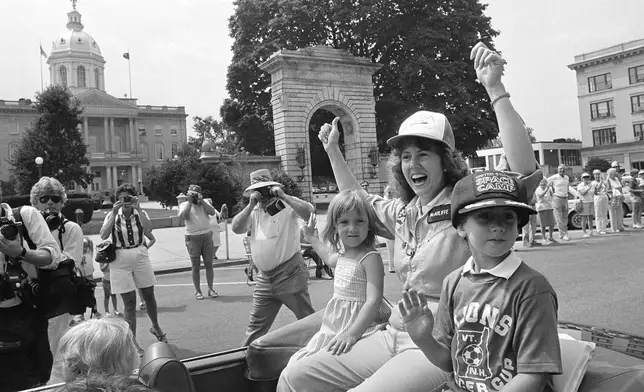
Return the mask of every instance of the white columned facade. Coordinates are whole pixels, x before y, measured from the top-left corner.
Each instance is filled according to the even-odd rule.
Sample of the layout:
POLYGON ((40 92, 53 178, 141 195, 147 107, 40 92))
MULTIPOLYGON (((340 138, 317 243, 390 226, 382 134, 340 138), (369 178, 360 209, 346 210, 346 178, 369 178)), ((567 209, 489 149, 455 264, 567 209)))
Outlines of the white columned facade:
POLYGON ((109 189, 112 187, 111 172, 111 168, 110 166, 106 166, 106 188, 109 189))
POLYGON ((131 178, 130 182, 136 189, 137 185, 136 173, 136 169, 135 165, 131 165, 130 170, 131 168, 131 178))
POLYGON ((113 166, 113 188, 116 189, 118 188, 118 178, 119 180, 118 166, 113 166))
POLYGON ((130 147, 129 152, 134 151, 137 149, 137 145, 135 143, 135 137, 134 120, 131 116, 129 119, 129 133, 130 147))
MULTIPOLYGON (((110 147, 108 125, 108 118, 106 117, 104 117, 104 137, 105 139, 104 150, 103 152, 105 153, 111 149, 110 147)), ((108 188, 109 186, 109 181, 108 183, 108 188)))
POLYGON ((111 144, 111 148, 110 148, 112 152, 117 152, 116 145, 114 127, 114 117, 110 117, 109 120, 110 132, 111 144))
POLYGON ((87 145, 89 144, 88 127, 88 117, 84 117, 83 120, 83 136, 84 144, 87 145))

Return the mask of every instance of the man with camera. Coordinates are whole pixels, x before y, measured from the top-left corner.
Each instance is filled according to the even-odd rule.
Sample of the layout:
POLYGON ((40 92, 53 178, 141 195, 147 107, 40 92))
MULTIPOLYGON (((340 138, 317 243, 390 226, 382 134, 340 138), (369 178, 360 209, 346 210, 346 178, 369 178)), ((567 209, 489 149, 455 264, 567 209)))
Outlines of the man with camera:
POLYGON ((191 262, 192 268, 192 278, 195 289, 195 298, 198 300, 204 300, 200 285, 200 266, 202 256, 206 271, 206 275, 208 287, 208 298, 218 298, 218 293, 213 289, 214 277, 213 265, 214 249, 213 234, 210 221, 210 216, 218 216, 219 214, 213 206, 204 199, 199 185, 190 185, 186 196, 187 200, 179 206, 179 217, 185 221, 185 242, 191 262))
POLYGON ((49 380, 53 359, 48 340, 48 323, 43 310, 35 306, 38 301, 36 296, 39 292, 39 270, 55 270, 60 258, 60 249, 50 231, 42 214, 35 207, 23 206, 20 210, 20 217, 14 217, 11 207, 4 202, 0 206, 0 365, 0 391, 16 391, 44 384, 49 380), (24 226, 25 231, 35 246, 33 250, 23 242, 19 226, 24 226))
POLYGON ((313 205, 296 197, 285 194, 281 184, 272 180, 269 170, 262 169, 250 173, 251 184, 244 192, 244 196, 249 197, 249 204, 235 216, 232 222, 232 230, 237 234, 249 233, 251 251, 253 262, 258 269, 249 324, 242 345, 247 346, 254 340, 266 334, 270 328, 283 304, 289 308, 299 320, 315 312, 310 301, 307 282, 309 274, 300 252, 300 229, 298 218, 306 220, 314 210, 313 205))

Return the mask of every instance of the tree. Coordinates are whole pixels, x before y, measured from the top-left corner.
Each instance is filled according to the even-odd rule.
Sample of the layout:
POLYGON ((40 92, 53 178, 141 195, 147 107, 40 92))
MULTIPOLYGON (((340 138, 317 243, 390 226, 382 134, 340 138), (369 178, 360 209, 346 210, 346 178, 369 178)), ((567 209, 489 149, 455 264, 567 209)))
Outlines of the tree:
POLYGON ((177 159, 167 159, 158 167, 151 168, 146 175, 145 184, 154 199, 159 201, 165 206, 177 206, 176 198, 181 192, 185 193, 189 185, 194 184, 201 186, 203 196, 212 198, 214 206, 219 209, 224 202, 231 208, 236 204, 236 198, 242 191, 240 183, 225 165, 210 165, 203 163, 199 160, 199 152, 190 146, 184 144, 177 154, 177 159))
POLYGON ((597 157, 590 157, 587 162, 583 169, 586 172, 590 174, 596 169, 600 170, 602 172, 606 172, 611 166, 611 162, 601 158, 597 157))
MULTIPOLYGON (((325 45, 346 50, 354 55, 368 58, 384 65, 373 77, 377 119, 377 135, 381 150, 387 149, 385 141, 395 134, 402 121, 413 112, 422 109, 442 112, 448 117, 454 130, 457 147, 467 155, 472 155, 498 134, 496 119, 483 86, 476 82, 476 76, 469 57, 470 49, 480 40, 492 47, 491 42, 498 33, 490 27, 490 19, 483 14, 486 7, 477 0, 427 0, 367 0, 358 2, 345 0, 235 0, 235 12, 229 22, 230 34, 234 39, 232 61, 228 69, 227 84, 230 99, 225 101, 221 109, 223 123, 239 135, 244 129, 241 124, 252 122, 253 128, 245 130, 248 135, 261 140, 263 146, 273 137, 271 124, 273 115, 270 105, 270 76, 259 69, 259 65, 278 49, 296 49, 317 45, 325 45)), ((251 139, 247 135, 239 139, 250 152, 255 152, 255 146, 247 145, 251 139)))
POLYGON ((11 171, 16 181, 16 191, 20 194, 28 194, 31 188, 38 180, 38 170, 34 159, 39 156, 43 158, 42 175, 54 177, 64 184, 74 181, 78 185, 85 187, 92 181, 92 174, 87 172, 86 168, 90 163, 87 157, 87 147, 84 142, 81 132, 77 128, 81 121, 80 117, 82 110, 79 102, 65 86, 51 86, 36 95, 37 102, 36 106, 39 116, 34 128, 27 130, 21 141, 15 154, 8 160, 12 167, 11 171))
POLYGON ((197 134, 197 137, 189 136, 188 145, 200 152, 203 143, 205 140, 209 140, 212 146, 225 154, 232 154, 239 149, 238 148, 239 143, 237 135, 233 132, 229 131, 224 128, 223 123, 210 116, 203 118, 197 116, 193 117, 193 128, 197 134))

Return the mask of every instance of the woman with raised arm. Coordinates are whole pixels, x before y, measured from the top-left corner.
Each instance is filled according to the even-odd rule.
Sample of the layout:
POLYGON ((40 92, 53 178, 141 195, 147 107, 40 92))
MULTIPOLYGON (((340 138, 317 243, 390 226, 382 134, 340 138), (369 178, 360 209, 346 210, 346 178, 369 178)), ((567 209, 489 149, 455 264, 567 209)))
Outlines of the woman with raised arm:
MULTIPOLYGON (((373 206, 383 231, 381 235, 395 238, 395 271, 402 283, 404 290, 414 289, 424 293, 430 300, 430 308, 436 311, 443 280, 449 273, 463 265, 470 256, 466 242, 451 225, 450 206, 452 189, 455 183, 469 173, 468 167, 455 148, 454 136, 449 122, 443 114, 419 110, 403 122, 397 135, 386 141, 393 149, 390 162, 399 198, 387 200, 377 195, 369 194, 368 199, 373 206)), ((430 363, 405 331, 400 314, 395 306, 389 321, 381 330, 358 341, 351 351, 338 355, 319 355, 299 360, 283 371, 278 384, 278 391, 321 391, 340 390, 367 391, 431 391, 446 381, 448 375, 430 363)), ((497 169, 510 171, 523 180, 531 196, 543 175, 536 162, 525 125, 513 107, 501 79, 505 62, 498 54, 490 50, 481 42, 470 51, 478 79, 486 88, 497 117, 505 158, 497 169)), ((325 123, 319 134, 329 158, 340 190, 361 188, 344 159, 339 147, 338 118, 330 125, 325 123)), ((497 184, 479 184, 482 191, 497 184)))

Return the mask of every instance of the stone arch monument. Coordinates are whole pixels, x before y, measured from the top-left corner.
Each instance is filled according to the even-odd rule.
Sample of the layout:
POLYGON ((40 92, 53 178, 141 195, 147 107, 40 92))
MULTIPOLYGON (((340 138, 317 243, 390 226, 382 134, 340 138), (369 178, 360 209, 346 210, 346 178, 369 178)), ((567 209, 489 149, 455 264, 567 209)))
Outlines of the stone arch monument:
POLYGON ((280 50, 259 66, 261 69, 271 74, 271 86, 276 155, 280 157, 282 169, 293 177, 298 178, 305 199, 312 200, 312 175, 308 129, 311 118, 318 109, 325 109, 339 117, 344 130, 345 157, 353 173, 360 182, 367 180, 370 184, 369 191, 373 193, 382 193, 382 182, 379 178, 379 171, 370 164, 373 159, 373 148, 377 149, 375 103, 372 76, 383 65, 372 62, 368 59, 356 57, 345 51, 323 46, 318 46, 295 50, 280 50))

